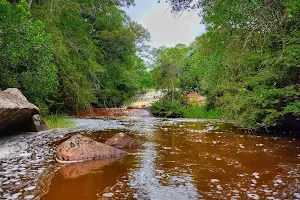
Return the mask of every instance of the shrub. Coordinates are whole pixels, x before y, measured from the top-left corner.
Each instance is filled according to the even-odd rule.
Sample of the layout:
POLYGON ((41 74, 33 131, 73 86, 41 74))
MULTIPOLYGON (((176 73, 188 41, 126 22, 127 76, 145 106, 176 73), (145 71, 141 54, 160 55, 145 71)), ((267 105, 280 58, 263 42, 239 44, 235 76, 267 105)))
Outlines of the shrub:
POLYGON ((185 106, 183 106, 181 102, 177 100, 172 100, 164 99, 162 100, 157 102, 151 105, 153 106, 150 108, 150 112, 155 116, 161 117, 172 118, 180 118, 184 116, 184 110, 186 109, 185 106))
POLYGON ((217 108, 211 109, 207 109, 206 107, 195 105, 190 105, 192 106, 188 106, 186 110, 185 108, 184 115, 184 117, 187 118, 194 118, 211 119, 220 119, 222 115, 220 109, 215 109, 217 108))

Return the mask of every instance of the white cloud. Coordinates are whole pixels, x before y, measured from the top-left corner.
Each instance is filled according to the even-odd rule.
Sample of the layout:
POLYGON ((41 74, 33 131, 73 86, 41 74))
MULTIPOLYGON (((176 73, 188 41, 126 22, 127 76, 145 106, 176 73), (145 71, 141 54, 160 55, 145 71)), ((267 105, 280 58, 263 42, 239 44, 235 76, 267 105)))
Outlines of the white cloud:
POLYGON ((180 15, 180 17, 178 13, 175 17, 171 12, 170 7, 167 3, 160 3, 155 6, 150 12, 142 17, 138 22, 142 24, 151 34, 151 41, 149 44, 154 47, 165 46, 169 47, 174 46, 179 43, 188 44, 194 41, 195 37, 205 32, 205 28, 204 25, 201 25, 199 16, 194 12, 191 13, 185 12, 180 15))

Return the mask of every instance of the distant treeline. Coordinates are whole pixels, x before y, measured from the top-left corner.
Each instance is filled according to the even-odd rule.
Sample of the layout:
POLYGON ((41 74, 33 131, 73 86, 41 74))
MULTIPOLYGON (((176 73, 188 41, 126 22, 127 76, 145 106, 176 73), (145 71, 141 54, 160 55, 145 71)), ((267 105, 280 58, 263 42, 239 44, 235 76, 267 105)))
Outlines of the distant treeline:
MULTIPOLYGON (((169 89, 180 88, 185 92, 197 91, 207 97, 206 111, 216 109, 221 112, 223 118, 232 119, 241 127, 257 130, 262 129, 284 128, 288 130, 299 129, 300 117, 300 0, 253 0, 249 1, 241 0, 210 0, 192 1, 170 0, 174 13, 188 10, 199 11, 207 28, 207 32, 195 40, 190 46, 178 45, 173 48, 161 48, 156 51, 157 61, 151 73, 158 87, 171 88, 169 89)), ((178 103, 171 108, 178 107, 178 103)))
POLYGON ((125 6, 130 6, 134 0, 44 0, 12 1, 0 0, 0 89, 5 89, 9 87, 15 87, 20 89, 30 101, 38 105, 44 114, 51 112, 65 112, 88 109, 91 105, 105 107, 116 107, 121 105, 149 82, 148 74, 143 60, 136 55, 143 49, 144 41, 149 40, 149 33, 137 23, 132 21, 120 7, 125 6))

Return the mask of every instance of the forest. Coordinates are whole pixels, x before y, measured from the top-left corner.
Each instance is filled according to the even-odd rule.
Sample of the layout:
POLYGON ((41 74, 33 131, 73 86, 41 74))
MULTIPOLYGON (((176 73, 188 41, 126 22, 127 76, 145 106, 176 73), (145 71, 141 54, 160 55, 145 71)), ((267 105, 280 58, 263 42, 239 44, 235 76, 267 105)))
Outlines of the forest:
POLYGON ((134 95, 136 90, 143 88, 141 79, 147 71, 143 60, 136 55, 143 49, 144 41, 149 40, 149 34, 142 26, 131 20, 121 8, 132 4, 132 1, 80 0, 66 0, 27 1, 22 0, 18 2, 0 0, 0 63, 1 67, 0 76, 0 88, 4 89, 11 87, 19 88, 29 100, 39 106, 43 114, 59 112, 67 112, 88 109, 91 105, 101 107, 117 107, 134 95))
POLYGON ((162 116, 175 114, 177 116, 207 117, 206 113, 211 112, 208 117, 221 117, 225 119, 234 120, 237 125, 244 128, 254 130, 271 130, 275 129, 284 130, 299 129, 300 109, 300 0, 258 0, 248 1, 238 0, 234 1, 226 0, 212 0, 192 1, 170 0, 173 12, 177 14, 185 10, 199 13, 207 29, 206 33, 200 36, 189 46, 179 45, 175 47, 158 49, 156 63, 151 73, 155 83, 165 88, 180 88, 182 92, 191 92, 195 91, 206 96, 206 102, 205 109, 201 108, 189 108, 179 95, 159 102, 151 108, 155 114, 162 116), (195 109, 201 110, 195 113, 195 109))
POLYGON ((240 127, 253 130, 271 130, 275 128, 291 130, 299 129, 300 107, 300 0, 253 0, 249 1, 239 0, 202 0, 194 1, 168 0, 175 16, 186 10, 198 13, 206 27, 206 33, 198 37, 189 45, 178 44, 176 47, 152 49, 151 56, 155 60, 148 65, 141 56, 148 48, 145 43, 151 39, 148 31, 129 17, 121 8, 134 5, 134 0, 44 0, 12 1, 0 0, 0 90, 12 87, 19 88, 29 100, 39 106, 43 115, 60 112, 68 113, 93 107, 120 107, 138 92, 151 88, 168 89, 169 93, 165 98, 153 105, 151 110, 155 115, 165 117, 218 118, 232 120, 240 127), (183 96, 190 92, 197 92, 206 96, 206 105, 202 107, 190 107, 183 96))

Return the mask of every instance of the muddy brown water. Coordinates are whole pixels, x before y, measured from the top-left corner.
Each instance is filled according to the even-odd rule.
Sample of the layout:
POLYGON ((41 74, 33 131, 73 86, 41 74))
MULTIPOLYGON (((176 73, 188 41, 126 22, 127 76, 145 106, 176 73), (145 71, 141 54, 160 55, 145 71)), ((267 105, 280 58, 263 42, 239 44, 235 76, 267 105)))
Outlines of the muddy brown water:
MULTIPOLYGON (((93 110, 92 118, 107 117, 103 119, 76 119, 77 127, 66 131, 46 132, 27 135, 17 135, 2 139, 12 153, 1 157, 0 180, 0 199, 67 199, 153 199, 157 200, 176 199, 300 199, 300 141, 291 137, 280 137, 249 134, 235 128, 232 124, 213 120, 177 119, 162 119, 154 118, 145 110, 116 110, 117 116, 111 115, 111 109, 107 110, 110 114, 108 118, 104 109, 98 110, 93 110), (56 163, 54 159, 54 148, 77 132, 93 138, 98 141, 103 142, 120 131, 124 132, 144 142, 143 146, 137 150, 127 149, 131 154, 123 158, 113 159, 105 159, 65 165, 56 163), (11 147, 19 144, 20 148, 15 150, 11 147)), ((81 117, 88 117, 88 115, 81 115, 81 117)))

